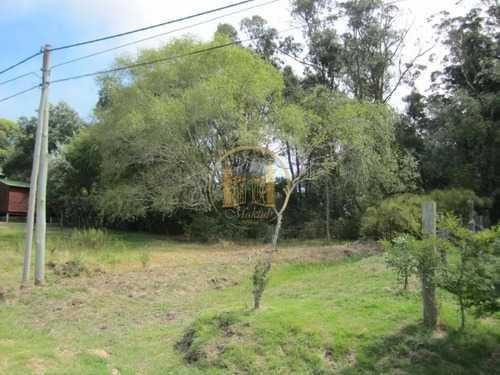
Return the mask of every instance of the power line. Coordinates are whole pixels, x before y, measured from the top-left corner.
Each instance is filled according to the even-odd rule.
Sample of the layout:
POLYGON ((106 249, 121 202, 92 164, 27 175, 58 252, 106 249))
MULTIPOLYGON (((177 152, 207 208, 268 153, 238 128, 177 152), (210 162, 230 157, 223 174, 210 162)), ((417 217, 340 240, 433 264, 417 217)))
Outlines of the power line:
POLYGON ((92 57, 109 52, 122 48, 156 38, 162 36, 183 30, 187 29, 207 23, 211 22, 215 20, 230 16, 236 14, 259 7, 270 4, 280 0, 272 0, 265 3, 246 8, 241 10, 229 13, 221 16, 215 17, 205 21, 200 22, 187 26, 145 38, 118 46, 98 52, 84 56, 71 60, 52 66, 52 69, 68 64, 88 58, 92 57))
POLYGON ((3 102, 7 100, 17 96, 25 93, 32 90, 40 87, 42 85, 37 85, 23 91, 17 93, 8 97, 1 99, 0 98, 0 102, 3 102))
MULTIPOLYGON (((180 58, 194 55, 215 50, 235 45, 244 43, 253 40, 252 38, 248 38, 248 39, 224 44, 186 53, 178 55, 150 61, 134 64, 129 65, 122 67, 101 71, 74 76, 51 81, 51 83, 56 83, 68 81, 83 78, 104 74, 120 71, 136 67, 138 67, 176 59, 180 58)), ((278 31, 278 34, 293 30, 293 29, 282 30, 284 31, 278 31)))
MULTIPOLYGON (((73 80, 104 74, 120 71, 132 68, 137 67, 154 64, 161 62, 172 60, 184 57, 190 56, 223 48, 248 42, 252 40, 252 38, 247 39, 210 47, 178 55, 150 61, 134 64, 112 69, 94 72, 71 77, 68 77, 56 80, 51 81, 50 83, 58 83, 73 80)), ((2 102, 19 95, 32 90, 41 86, 37 85, 28 89, 7 97, 0 100, 2 102)), ((279 31, 278 30, 278 34, 286 32, 293 30, 293 28, 285 30, 279 31)))
POLYGON ((230 8, 241 5, 247 3, 255 1, 256 0, 247 0, 231 4, 226 6, 199 13, 169 21, 165 22, 155 25, 133 30, 126 32, 105 37, 83 42, 77 43, 70 45, 54 48, 51 51, 55 51, 89 44, 128 35, 139 32, 148 30, 162 26, 194 18, 222 10, 230 8))
POLYGON ((43 53, 41 52, 37 52, 37 53, 30 56, 15 64, 7 68, 2 71, 0 71, 0 75, 20 65, 41 54, 43 53))
POLYGON ((0 82, 0 86, 16 80, 30 75, 33 75, 41 79, 41 77, 35 73, 34 72, 30 72, 16 77, 3 82, 0 82))
MULTIPOLYGON (((222 10, 227 9, 247 3, 255 1, 256 0, 247 0, 231 4, 226 6, 210 10, 192 15, 169 21, 165 22, 159 24, 137 29, 122 33, 100 38, 92 40, 54 48, 51 50, 54 51, 61 50, 84 45, 91 44, 97 42, 111 39, 119 37, 128 35, 139 32, 182 21, 198 17, 204 15, 216 12, 222 10)), ((40 51, 1 71, 0 70, 0 75, 20 65, 43 53, 40 51)))
POLYGON ((176 59, 189 56, 195 55, 200 53, 207 52, 246 42, 250 40, 250 39, 242 41, 237 41, 207 48, 178 55, 146 62, 128 65, 126 66, 103 71, 94 72, 76 76, 64 78, 52 81, 51 84, 56 83, 78 79, 83 78, 104 74, 120 71, 136 67, 138 67, 176 59))

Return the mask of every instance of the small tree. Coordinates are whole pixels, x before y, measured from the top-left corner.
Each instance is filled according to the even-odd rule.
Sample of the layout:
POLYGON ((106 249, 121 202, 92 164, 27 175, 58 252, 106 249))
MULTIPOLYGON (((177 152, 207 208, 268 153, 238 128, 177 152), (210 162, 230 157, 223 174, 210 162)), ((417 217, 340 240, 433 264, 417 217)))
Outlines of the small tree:
POLYGON ((457 219, 448 214, 442 221, 441 226, 449 235, 449 239, 446 243, 446 250, 451 255, 450 261, 442 275, 441 286, 456 297, 459 303, 461 318, 461 327, 465 328, 465 309, 471 307, 477 315, 500 311, 500 285, 498 281, 500 277, 500 262, 499 257, 500 241, 500 229, 496 228, 477 233, 471 231, 465 228, 460 227, 457 219))
POLYGON ((388 241, 380 241, 386 247, 386 258, 388 266, 393 268, 401 278, 410 271, 408 267, 412 264, 414 274, 426 284, 432 287, 439 286, 455 296, 459 304, 461 319, 461 327, 465 328, 465 309, 472 309, 477 316, 493 313, 500 311, 500 227, 493 228, 479 233, 475 233, 465 228, 460 227, 457 217, 448 215, 439 223, 440 228, 449 234, 447 241, 434 236, 418 242, 413 236, 406 235, 395 238, 392 244, 388 241), (443 265, 436 248, 444 249, 449 255, 447 264, 443 265))
POLYGON ((398 281, 403 281, 403 288, 407 289, 409 276, 410 277, 415 274, 416 270, 415 260, 412 251, 415 247, 415 238, 409 235, 404 235, 394 239, 393 244, 386 240, 380 242, 386 248, 386 252, 384 254, 386 262, 390 268, 391 268, 398 274, 398 281))
POLYGON ((260 300, 269 280, 269 273, 271 266, 272 257, 276 250, 277 243, 281 229, 284 210, 292 192, 297 186, 297 180, 295 180, 289 190, 287 190, 285 198, 285 203, 279 212, 275 208, 274 210, 277 216, 277 220, 275 230, 271 242, 271 248, 265 263, 257 263, 252 276, 252 280, 254 299, 254 310, 260 309, 260 300))

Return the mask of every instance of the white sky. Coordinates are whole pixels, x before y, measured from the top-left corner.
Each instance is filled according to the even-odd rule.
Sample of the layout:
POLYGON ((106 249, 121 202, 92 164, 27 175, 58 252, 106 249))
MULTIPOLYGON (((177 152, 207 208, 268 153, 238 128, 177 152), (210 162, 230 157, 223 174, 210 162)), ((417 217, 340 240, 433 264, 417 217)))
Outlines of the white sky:
MULTIPOLYGON (((160 23, 238 2, 238 0, 213 0, 209 1, 193 0, 175 1, 157 0, 0 0, 0 44, 3 52, 0 56, 0 71, 40 50, 41 45, 48 44, 56 47, 98 38, 160 23)), ((289 0, 278 0, 268 4, 269 0, 258 0, 234 8, 129 36, 58 52, 52 53, 52 65, 161 33, 169 32, 217 17, 259 5, 259 7, 193 27, 125 48, 53 69, 51 75, 52 80, 103 70, 110 67, 115 57, 124 53, 135 54, 139 48, 159 46, 173 37, 182 35, 188 32, 199 36, 205 40, 211 39, 218 23, 229 23, 239 30, 239 23, 242 18, 260 15, 279 31, 290 30, 289 0)), ((396 5, 404 12, 401 22, 414 23, 407 44, 407 56, 414 54, 417 38, 424 44, 431 42, 435 37, 432 29, 426 22, 427 17, 443 10, 456 14, 464 14, 473 1, 464 1, 465 5, 456 6, 455 0, 399 0, 396 5)), ((64 100, 79 112, 84 119, 90 119, 97 97, 98 88, 93 77, 51 85, 50 102, 64 100)), ((30 92, 0 103, 0 117, 16 121, 19 116, 36 115, 35 111, 39 104, 40 91, 36 89, 30 92)), ((37 77, 32 75, 0 86, 0 99, 22 91, 40 82, 37 77)), ((33 72, 40 74, 41 55, 0 76, 0 83, 22 74, 33 72)), ((408 92, 401 89, 390 104, 402 109, 400 98, 408 92)), ((428 75, 436 66, 420 79, 418 87, 423 91, 428 87, 428 75)), ((293 30, 282 34, 300 36, 300 31, 293 30)), ((302 67, 294 65, 297 73, 302 73, 302 67)), ((439 53, 442 47, 438 45, 433 52, 439 53)), ((427 65, 427 56, 419 62, 427 65)))

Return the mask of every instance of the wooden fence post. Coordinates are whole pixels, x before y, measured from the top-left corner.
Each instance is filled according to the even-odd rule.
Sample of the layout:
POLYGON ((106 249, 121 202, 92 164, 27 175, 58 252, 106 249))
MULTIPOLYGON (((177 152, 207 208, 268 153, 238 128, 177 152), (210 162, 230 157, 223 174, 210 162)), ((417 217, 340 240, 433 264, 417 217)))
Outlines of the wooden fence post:
MULTIPOLYGON (((436 297, 436 287, 432 281, 422 278, 422 290, 423 312, 423 316, 424 324, 430 327, 435 327, 437 324, 437 317, 438 315, 436 297)), ((422 205, 422 227, 423 233, 426 238, 429 238, 436 235, 436 202, 424 202, 422 205)))

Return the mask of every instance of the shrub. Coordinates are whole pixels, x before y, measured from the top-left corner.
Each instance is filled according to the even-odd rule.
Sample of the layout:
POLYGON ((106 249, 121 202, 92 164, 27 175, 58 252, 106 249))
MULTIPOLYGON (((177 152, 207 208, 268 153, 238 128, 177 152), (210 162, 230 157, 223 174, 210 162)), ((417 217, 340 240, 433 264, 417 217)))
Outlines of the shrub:
POLYGON ((336 237, 342 239, 357 239, 360 233, 361 221, 362 215, 358 212, 350 213, 346 213, 339 219, 334 221, 332 227, 331 234, 336 237))
POLYGON ((392 245, 387 241, 381 241, 382 246, 387 250, 384 254, 386 262, 389 268, 391 268, 398 274, 398 281, 403 282, 403 288, 407 290, 408 280, 415 272, 415 268, 416 266, 413 251, 415 247, 415 238, 404 234, 403 236, 395 238, 392 245))
POLYGON ((303 239, 312 239, 325 237, 325 219, 321 217, 314 217, 309 220, 304 222, 300 227, 299 237, 303 239))
POLYGON ((185 233, 187 236, 189 241, 214 242, 221 237, 221 230, 223 229, 216 218, 208 216, 203 216, 195 216, 191 222, 191 223, 185 226, 185 233))
POLYGON ((423 202, 430 201, 435 201, 437 205, 438 211, 457 215, 461 214, 467 217, 468 211, 467 201, 472 199, 475 203, 475 209, 480 210, 490 206, 490 202, 477 196, 473 191, 461 189, 450 189, 448 190, 436 190, 427 195, 404 194, 396 197, 389 198, 381 202, 377 207, 369 207, 362 219, 361 226, 361 234, 366 237, 377 238, 375 239, 385 238, 391 240, 400 234, 407 233, 419 237, 421 224, 421 206, 423 202))

